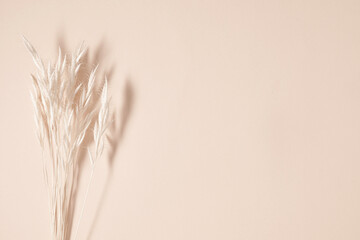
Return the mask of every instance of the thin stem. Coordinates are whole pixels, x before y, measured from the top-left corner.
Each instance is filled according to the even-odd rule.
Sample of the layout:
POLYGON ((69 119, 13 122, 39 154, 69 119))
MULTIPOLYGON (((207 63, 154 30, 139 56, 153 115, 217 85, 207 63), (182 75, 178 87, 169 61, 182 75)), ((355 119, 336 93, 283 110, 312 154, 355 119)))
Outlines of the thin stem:
POLYGON ((85 206, 85 205, 87 198, 90 187, 93 177, 94 170, 94 166, 91 167, 91 172, 90 179, 88 183, 87 189, 85 195, 84 201, 83 203, 81 212, 79 220, 77 226, 75 236, 75 240, 77 239, 78 232, 80 224, 83 214, 85 206))

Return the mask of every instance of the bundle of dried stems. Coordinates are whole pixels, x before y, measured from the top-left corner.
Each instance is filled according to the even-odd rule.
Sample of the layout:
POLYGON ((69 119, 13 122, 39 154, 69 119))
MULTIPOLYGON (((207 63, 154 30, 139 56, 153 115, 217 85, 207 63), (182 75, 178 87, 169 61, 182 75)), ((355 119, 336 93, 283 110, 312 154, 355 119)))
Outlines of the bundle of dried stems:
POLYGON ((35 121, 37 129, 38 138, 43 151, 43 171, 48 193, 51 233, 54 240, 65 240, 70 239, 73 220, 73 215, 75 187, 79 172, 79 159, 84 148, 88 151, 91 169, 91 176, 88 183, 74 237, 76 239, 84 208, 93 174, 95 163, 102 153, 104 146, 104 136, 108 125, 109 105, 109 100, 107 92, 107 82, 106 77, 103 85, 99 88, 95 81, 97 66, 92 70, 88 78, 84 79, 79 74, 86 48, 81 45, 75 53, 70 56, 62 55, 60 47, 58 58, 55 64, 49 63, 45 65, 32 45, 24 38, 25 45, 31 54, 37 69, 37 74, 31 75, 33 82, 33 89, 31 93, 35 114, 35 121), (93 145, 83 143, 85 138, 93 140, 93 145), (96 93, 101 91, 100 95, 96 93))

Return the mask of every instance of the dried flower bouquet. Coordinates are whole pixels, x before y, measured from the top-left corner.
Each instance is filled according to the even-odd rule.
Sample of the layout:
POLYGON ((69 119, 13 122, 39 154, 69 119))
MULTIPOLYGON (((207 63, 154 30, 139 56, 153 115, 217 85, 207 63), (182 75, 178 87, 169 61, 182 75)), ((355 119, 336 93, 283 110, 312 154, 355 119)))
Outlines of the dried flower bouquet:
POLYGON ((63 55, 60 48, 58 58, 55 64, 49 63, 45 65, 32 45, 24 37, 24 42, 33 59, 37 69, 37 74, 31 75, 33 82, 33 88, 31 95, 34 108, 36 125, 38 137, 43 153, 43 171, 48 193, 51 232, 53 240, 70 240, 73 218, 72 210, 74 206, 75 183, 78 177, 80 156, 85 147, 88 154, 91 168, 91 176, 87 187, 74 238, 76 239, 93 173, 95 164, 103 152, 105 132, 108 126, 109 102, 106 77, 102 87, 98 88, 95 82, 97 67, 93 68, 88 78, 84 79, 79 73, 83 65, 82 60, 87 49, 82 46, 71 56, 63 55), (91 149, 89 143, 85 144, 84 138, 90 138, 90 142, 94 142, 91 149))

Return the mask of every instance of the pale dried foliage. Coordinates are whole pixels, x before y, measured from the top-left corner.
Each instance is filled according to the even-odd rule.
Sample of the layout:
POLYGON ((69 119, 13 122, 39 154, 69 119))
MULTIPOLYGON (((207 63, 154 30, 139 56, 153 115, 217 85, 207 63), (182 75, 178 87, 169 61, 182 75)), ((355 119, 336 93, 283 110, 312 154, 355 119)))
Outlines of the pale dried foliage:
POLYGON ((76 239, 77 233, 83 212, 96 161, 103 152, 104 144, 104 136, 108 125, 109 103, 106 78, 101 88, 95 82, 97 67, 92 70, 89 77, 85 79, 79 76, 79 72, 82 67, 82 60, 87 49, 81 45, 72 56, 62 55, 60 47, 58 58, 55 64, 49 63, 45 65, 31 44, 24 38, 25 45, 31 54, 37 69, 37 74, 31 75, 33 82, 33 89, 31 93, 35 114, 35 120, 39 142, 43 151, 43 170, 45 181, 48 191, 51 233, 54 240, 65 240, 70 239, 73 217, 72 210, 74 206, 75 183, 79 173, 78 169, 80 156, 85 147, 88 153, 91 169, 91 176, 87 187, 74 238, 76 239), (85 137, 93 141, 92 150, 89 144, 84 144, 85 137))

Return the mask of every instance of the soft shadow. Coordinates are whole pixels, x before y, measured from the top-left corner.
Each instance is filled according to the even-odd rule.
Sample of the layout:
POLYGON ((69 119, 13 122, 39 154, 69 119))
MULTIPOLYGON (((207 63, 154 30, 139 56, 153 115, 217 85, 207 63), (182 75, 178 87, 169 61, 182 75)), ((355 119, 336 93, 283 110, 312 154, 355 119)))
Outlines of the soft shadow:
POLYGON ((113 113, 112 121, 111 125, 109 129, 108 140, 110 147, 108 161, 110 169, 111 169, 114 161, 115 155, 118 149, 119 144, 123 138, 125 130, 127 126, 131 113, 133 109, 134 99, 134 88, 130 78, 127 78, 123 92, 122 96, 123 100, 123 104, 121 108, 118 112, 113 113))
MULTIPOLYGON (((95 115, 82 143, 80 152, 78 156, 77 166, 73 175, 73 184, 71 192, 70 205, 68 209, 68 216, 65 233, 66 235, 65 239, 70 239, 70 238, 77 226, 79 219, 74 219, 75 207, 77 200, 81 200, 78 206, 82 207, 83 195, 78 199, 78 194, 79 182, 83 173, 84 168, 84 164, 88 157, 87 150, 93 142, 93 131, 92 131, 97 115, 95 115)), ((93 52, 89 46, 86 53, 82 59, 82 66, 79 71, 78 80, 77 78, 78 84, 82 84, 87 85, 90 73, 92 69, 104 60, 107 52, 106 43, 104 39, 102 39, 99 44, 95 47, 93 52)), ((109 85, 115 68, 114 64, 109 71, 97 72, 96 86, 93 92, 93 97, 90 104, 94 108, 96 108, 99 101, 101 89, 103 88, 105 76, 106 75, 109 85)), ((61 31, 57 37, 57 51, 59 47, 64 55, 73 52, 68 49, 63 31, 61 31)), ((80 208, 75 210, 80 211, 80 208)))
POLYGON ((97 223, 108 192, 109 186, 112 178, 114 161, 119 148, 120 144, 123 140, 125 131, 130 117, 133 110, 134 100, 134 89, 133 84, 130 78, 128 77, 125 83, 125 86, 121 95, 123 99, 123 104, 119 110, 113 113, 112 117, 112 121, 108 131, 109 133, 107 136, 109 145, 108 162, 109 170, 104 187, 102 190, 93 221, 92 222, 87 238, 89 240, 91 239, 92 235, 97 223))

